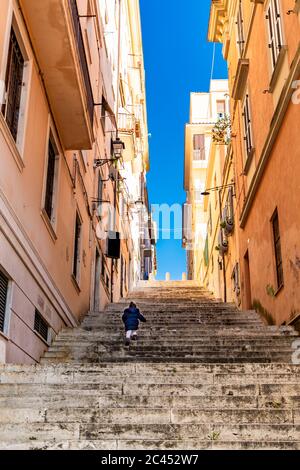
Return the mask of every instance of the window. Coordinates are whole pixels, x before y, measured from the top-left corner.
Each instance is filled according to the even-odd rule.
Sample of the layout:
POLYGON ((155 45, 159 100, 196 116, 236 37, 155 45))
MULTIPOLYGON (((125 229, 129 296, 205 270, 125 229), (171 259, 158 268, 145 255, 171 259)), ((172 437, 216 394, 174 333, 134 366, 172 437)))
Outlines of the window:
POLYGON ((193 159, 197 161, 198 160, 202 160, 202 161, 206 159, 205 152, 205 135, 203 134, 195 134, 193 137, 193 159))
POLYGON ((22 88, 23 84, 24 60, 20 47, 13 29, 11 31, 7 66, 5 80, 5 87, 6 91, 5 98, 5 102, 2 107, 2 112, 13 137, 15 141, 17 140, 18 126, 19 122, 22 88))
POLYGON ((44 208, 50 220, 53 224, 54 220, 55 196, 56 191, 57 179, 58 154, 58 152, 52 136, 50 136, 48 144, 48 156, 47 169, 46 184, 45 197, 44 208))
POLYGON ((254 149, 253 148, 252 129, 252 125, 250 109, 250 103, 249 96, 247 93, 245 99, 244 103, 242 117, 243 115, 244 133, 244 139, 246 148, 246 152, 247 158, 251 157, 252 154, 254 149))
POLYGON ((233 195, 233 189, 231 186, 228 191, 227 199, 226 204, 226 222, 232 225, 234 224, 234 214, 233 195))
POLYGON ((218 100, 217 103, 217 114, 219 118, 223 118, 225 115, 225 101, 223 100, 218 100))
POLYGON ((283 41, 282 20, 279 5, 279 0, 270 0, 267 10, 267 14, 266 16, 268 28, 269 38, 269 43, 268 45, 270 49, 271 58, 272 70, 274 70, 281 50, 283 45, 283 41))
POLYGON ((77 281, 78 283, 79 281, 80 265, 80 258, 81 242, 82 224, 79 216, 77 212, 76 216, 75 231, 74 249, 73 264, 73 275, 77 281))
POLYGON ((106 130, 106 109, 105 105, 106 101, 104 96, 102 93, 102 105, 100 106, 101 110, 101 123, 104 134, 106 130))
POLYGON ((90 64, 92 64, 92 57, 91 52, 93 45, 93 36, 94 18, 92 17, 93 13, 90 0, 88 0, 87 5, 87 10, 86 27, 85 32, 87 49, 89 61, 90 64))
POLYGON ((277 212, 277 208, 272 218, 273 239, 274 243, 275 258, 276 264, 277 287, 278 289, 283 286, 284 282, 283 277, 282 254, 281 251, 281 243, 279 225, 278 210, 277 212))
POLYGON ((101 275, 104 279, 105 275, 105 265, 104 258, 102 255, 101 270, 101 275))
POLYGON ((97 198, 97 214, 99 218, 101 218, 102 212, 102 207, 103 189, 103 184, 101 172, 99 170, 98 179, 97 198))
POLYGON ((124 83, 122 78, 121 76, 119 88, 120 100, 120 104, 124 109, 126 106, 126 101, 125 96, 124 83))
POLYGON ((43 318, 39 311, 36 308, 35 312, 34 325, 34 330, 46 341, 48 341, 48 329, 49 331, 48 325, 43 318))
POLYGON ((207 229, 209 234, 211 235, 212 233, 212 213, 211 202, 209 205, 209 216, 208 225, 207 229))
POLYGON ((7 277, 0 271, 0 332, 4 332, 5 323, 5 319, 7 304, 8 291, 9 281, 7 277))
POLYGON ((208 239, 208 235, 206 235, 204 250, 203 255, 204 261, 204 265, 207 267, 209 263, 209 248, 208 239))
POLYGON ((109 290, 109 289, 110 285, 109 287, 110 282, 108 274, 106 272, 105 279, 105 284, 108 290, 109 290))
POLYGON ((233 290, 236 294, 238 297, 240 294, 240 280, 239 265, 240 264, 236 263, 233 270, 232 275, 233 286, 233 290))
POLYGON ((237 18, 236 24, 237 26, 237 41, 240 57, 243 55, 245 43, 244 30, 244 24, 242 6, 242 2, 243 1, 239 0, 239 4, 237 18))

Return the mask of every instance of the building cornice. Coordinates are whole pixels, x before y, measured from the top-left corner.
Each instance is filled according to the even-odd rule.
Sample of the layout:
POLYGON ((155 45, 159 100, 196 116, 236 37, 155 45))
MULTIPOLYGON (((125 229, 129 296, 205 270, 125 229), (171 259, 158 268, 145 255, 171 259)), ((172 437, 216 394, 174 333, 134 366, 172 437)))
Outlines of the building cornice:
POLYGON ((227 21, 228 6, 229 0, 212 0, 210 12, 209 24, 208 35, 208 41, 213 42, 218 42, 223 43, 224 28, 227 21))

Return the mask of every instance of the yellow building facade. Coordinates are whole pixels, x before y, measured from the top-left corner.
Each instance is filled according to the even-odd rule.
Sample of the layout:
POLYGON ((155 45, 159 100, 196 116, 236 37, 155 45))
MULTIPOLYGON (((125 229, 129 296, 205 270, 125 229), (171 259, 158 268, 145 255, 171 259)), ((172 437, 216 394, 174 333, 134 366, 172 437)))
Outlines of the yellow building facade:
MULTIPOLYGON (((184 223, 183 244, 187 251, 187 266, 188 278, 198 281, 216 292, 216 296, 222 296, 222 282, 220 272, 221 265, 219 261, 219 255, 214 248, 218 245, 218 234, 220 223, 220 206, 219 195, 215 189, 228 181, 231 175, 224 177, 225 153, 226 142, 219 144, 214 143, 213 131, 217 123, 227 119, 229 111, 228 88, 228 80, 212 80, 210 84, 210 91, 206 93, 191 93, 190 122, 186 125, 185 134, 185 154, 184 187, 187 193, 187 199, 184 208, 184 223), (208 188, 212 190, 212 196, 202 195, 208 188)), ((225 203, 222 195, 221 206, 225 203)), ((225 131, 225 141, 227 136, 225 131)))

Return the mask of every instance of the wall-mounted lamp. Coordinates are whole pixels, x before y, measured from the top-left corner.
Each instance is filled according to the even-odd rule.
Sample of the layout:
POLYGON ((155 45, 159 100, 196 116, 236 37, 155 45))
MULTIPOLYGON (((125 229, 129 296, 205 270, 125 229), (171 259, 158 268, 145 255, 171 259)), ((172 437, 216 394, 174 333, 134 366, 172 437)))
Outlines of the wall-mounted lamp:
POLYGON ((212 191, 216 191, 227 188, 231 187, 235 187, 235 183, 233 182, 222 186, 219 186, 212 188, 207 189, 203 192, 201 192, 201 195, 206 196, 210 195, 211 190, 212 191))
POLYGON ((122 142, 120 138, 116 138, 116 140, 112 141, 112 149, 114 157, 114 158, 99 159, 95 159, 94 162, 94 168, 100 167, 106 164, 119 162, 118 161, 122 158, 123 150, 125 149, 125 145, 123 141, 122 142))
POLYGON ((116 163, 120 158, 119 156, 119 158, 95 159, 94 162, 94 168, 100 167, 106 164, 112 163, 116 163))
POLYGON ((121 158, 122 156, 122 154, 125 148, 125 145, 123 141, 121 141, 121 139, 117 137, 112 143, 113 152, 116 158, 121 158))

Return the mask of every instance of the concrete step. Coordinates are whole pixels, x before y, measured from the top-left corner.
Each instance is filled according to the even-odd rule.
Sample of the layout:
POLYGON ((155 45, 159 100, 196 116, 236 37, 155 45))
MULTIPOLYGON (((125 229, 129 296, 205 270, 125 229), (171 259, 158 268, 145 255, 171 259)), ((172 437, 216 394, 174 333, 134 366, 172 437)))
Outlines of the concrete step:
POLYGON ((238 395, 188 396, 153 396, 127 395, 129 396, 112 395, 98 396, 97 394, 89 395, 85 395, 79 398, 77 393, 70 393, 55 395, 27 396, 18 397, 14 396, 0 396, 0 408, 4 407, 12 409, 26 409, 30 408, 35 410, 40 408, 49 409, 47 408, 56 409, 64 408, 73 409, 79 409, 129 408, 172 408, 188 410, 201 407, 209 410, 212 409, 216 410, 229 409, 239 410, 246 409, 257 409, 261 410, 268 409, 295 410, 300 409, 300 396, 277 397, 277 399, 271 398, 264 396, 238 395))
POLYGON ((211 397, 218 402, 219 397, 247 397, 251 396, 256 398, 259 404, 266 403, 267 407, 278 409, 284 408, 292 402, 297 404, 300 396, 300 383, 268 383, 268 381, 257 384, 252 382, 243 384, 221 384, 215 385, 211 384, 175 383, 131 383, 109 382, 99 383, 88 381, 85 383, 76 383, 70 384, 66 383, 38 384, 27 383, 21 384, 5 384, 0 386, 0 395, 1 399, 13 398, 22 400, 24 398, 34 399, 38 396, 42 399, 61 400, 68 399, 72 400, 77 399, 77 405, 81 400, 104 399, 108 396, 111 397, 117 397, 121 400, 125 397, 133 397, 137 396, 145 398, 154 397, 158 400, 166 398, 175 400, 177 396, 186 400, 190 399, 197 400, 207 399, 211 397))
MULTIPOLYGON (((176 362, 176 358, 179 363, 185 362, 186 363, 210 363, 229 364, 238 362, 239 363, 264 363, 269 362, 280 363, 285 362, 289 364, 289 357, 280 355, 270 357, 255 355, 255 357, 247 356, 240 356, 226 357, 222 358, 213 356, 209 358, 206 356, 196 356, 187 355, 189 356, 168 357, 164 358, 166 363, 170 361, 176 362)), ((111 363, 118 362, 123 358, 124 362, 130 362, 134 363, 138 360, 145 363, 152 362, 161 363, 161 356, 145 356, 141 359, 139 355, 129 355, 121 357, 120 355, 105 355, 101 356, 97 355, 87 357, 86 361, 92 364, 96 364, 110 360, 111 363)), ((82 361, 82 357, 61 356, 46 358, 41 359, 41 364, 54 364, 67 363, 76 365, 82 361)))
POLYGON ((59 408, 55 409, 51 408, 45 409, 24 408, 2 409, 0 416, 0 424, 11 424, 16 423, 23 424, 24 428, 30 423, 53 423, 57 424, 76 423, 93 423, 94 425, 115 422, 119 424, 191 424, 202 424, 214 422, 214 425, 231 423, 231 425, 236 424, 296 424, 300 425, 300 410, 296 409, 292 410, 288 409, 233 409, 219 410, 202 408, 202 407, 190 409, 170 408, 161 408, 156 406, 152 408, 148 407, 140 407, 137 409, 131 407, 113 408, 106 407, 102 409, 72 408, 59 408))
POLYGON ((254 441, 215 441, 211 439, 202 441, 198 439, 180 440, 140 440, 86 440, 48 441, 36 441, 34 440, 30 443, 18 443, 14 444, 0 443, 0 448, 4 450, 102 450, 124 450, 173 450, 252 450, 300 450, 300 442, 298 441, 254 441))
MULTIPOLYGON (((139 333, 142 332, 143 338, 154 337, 169 338, 170 334, 174 334, 181 339, 187 340, 194 339, 205 339, 209 341, 215 338, 235 338, 240 339, 245 338, 246 340, 249 338, 267 339, 289 337, 298 337, 297 331, 293 330, 288 331, 284 330, 270 329, 256 329, 224 328, 213 331, 203 326, 186 330, 170 329, 166 328, 154 329, 147 327, 147 329, 141 328, 139 333)), ((124 333, 124 327, 117 328, 101 328, 95 329, 87 328, 83 328, 63 330, 55 339, 62 341, 72 339, 98 339, 108 340, 121 337, 124 333)))

